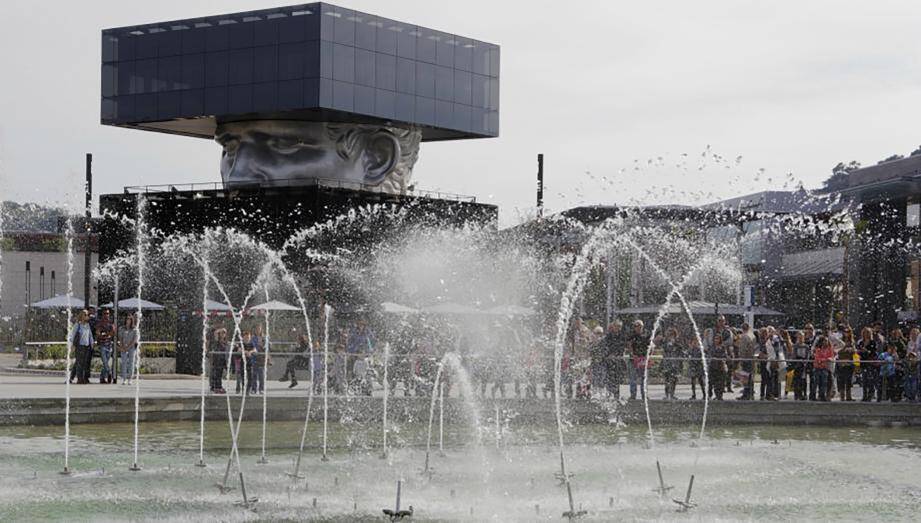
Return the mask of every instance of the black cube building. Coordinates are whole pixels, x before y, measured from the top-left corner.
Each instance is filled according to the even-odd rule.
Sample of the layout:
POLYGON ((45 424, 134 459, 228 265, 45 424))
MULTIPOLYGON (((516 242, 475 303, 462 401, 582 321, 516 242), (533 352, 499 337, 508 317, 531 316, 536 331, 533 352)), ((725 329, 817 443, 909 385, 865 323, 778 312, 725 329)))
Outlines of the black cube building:
POLYGON ((421 128, 424 141, 497 136, 499 132, 499 47, 493 44, 322 3, 309 4, 103 30, 102 37, 102 124, 112 125, 213 139, 216 124, 229 119, 291 119, 333 122, 396 124, 421 128))

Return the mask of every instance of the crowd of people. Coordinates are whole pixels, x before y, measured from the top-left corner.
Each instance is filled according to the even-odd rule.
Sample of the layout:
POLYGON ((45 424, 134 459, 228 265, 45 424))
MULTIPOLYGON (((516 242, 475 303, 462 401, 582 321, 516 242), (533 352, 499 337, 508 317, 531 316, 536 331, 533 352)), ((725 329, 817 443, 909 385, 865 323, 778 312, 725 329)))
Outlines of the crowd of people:
POLYGON ((862 392, 861 401, 920 401, 919 382, 921 343, 918 327, 911 328, 907 337, 900 327, 884 332, 882 321, 861 329, 857 336, 849 325, 840 322, 822 332, 809 323, 801 329, 788 329, 766 326, 756 329, 744 323, 738 328, 729 327, 724 316, 719 316, 714 326, 699 333, 668 326, 651 339, 643 322, 636 319, 628 329, 617 319, 604 330, 598 325, 591 330, 581 318, 574 321, 564 350, 561 375, 566 395, 585 398, 601 393, 618 399, 621 384, 628 382, 631 400, 644 393, 644 380, 648 374, 660 377, 665 385, 665 399, 676 399, 676 387, 680 377, 685 374, 691 385, 690 399, 698 399, 697 390, 719 401, 736 386, 739 390, 738 400, 755 400, 755 383, 759 377, 758 399, 774 401, 792 396, 794 400, 827 401, 856 401, 853 391, 856 385, 862 392))
POLYGON ((138 346, 138 334, 135 328, 135 317, 130 314, 126 315, 123 326, 117 326, 112 319, 110 310, 104 308, 98 318, 94 307, 78 312, 70 340, 73 357, 73 362, 68 380, 72 383, 89 384, 93 365, 94 358, 98 355, 101 365, 98 384, 112 384, 117 382, 114 363, 116 356, 120 358, 119 372, 122 385, 129 385, 136 376, 138 370, 135 365, 138 346))
MULTIPOLYGON (((572 321, 563 346, 559 375, 564 397, 620 399, 622 386, 626 385, 630 399, 644 398, 647 376, 664 385, 664 399, 678 399, 678 383, 689 383, 691 393, 680 399, 722 399, 737 391, 739 400, 856 401, 921 401, 921 330, 912 326, 906 336, 900 327, 885 331, 880 321, 856 331, 841 320, 821 330, 809 323, 800 328, 730 326, 724 316, 717 316, 715 323, 698 333, 688 327, 660 326, 653 338, 643 320, 635 319, 627 325, 616 319, 606 326, 581 318, 572 321)), ((318 393, 369 395, 386 382, 392 393, 400 383, 404 395, 430 396, 443 356, 451 351, 470 378, 475 394, 505 397, 509 385, 515 397, 551 397, 554 389, 554 349, 549 342, 497 321, 480 330, 442 324, 404 325, 378 337, 365 318, 346 321, 330 333, 326 353, 320 339, 301 334, 294 343, 272 347, 286 356, 281 380, 296 388, 300 371, 318 393)), ((120 356, 120 382, 129 385, 136 376, 138 341, 134 315, 126 314, 123 325, 115 326, 109 310, 85 310, 78 313, 71 337, 74 361, 69 379, 81 384, 89 383, 95 356, 100 362, 99 384, 116 383, 113 359, 120 356)), ((264 394, 268 365, 268 341, 261 323, 235 337, 218 321, 208 333, 210 391, 223 395, 225 378, 233 379, 236 393, 264 394)), ((450 390, 457 368, 443 368, 441 382, 450 390)))

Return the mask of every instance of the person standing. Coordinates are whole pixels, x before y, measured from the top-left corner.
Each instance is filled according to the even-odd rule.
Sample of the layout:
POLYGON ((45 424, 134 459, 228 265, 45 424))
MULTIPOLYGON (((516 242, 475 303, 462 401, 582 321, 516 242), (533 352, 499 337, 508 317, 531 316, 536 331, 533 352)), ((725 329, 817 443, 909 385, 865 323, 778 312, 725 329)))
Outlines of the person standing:
POLYGON ((73 374, 76 378, 78 384, 88 384, 89 382, 92 360, 94 340, 92 329, 89 323, 89 315, 86 310, 82 310, 78 316, 78 321, 73 330, 73 334, 70 342, 75 352, 75 370, 73 374))
POLYGON ((286 362, 284 375, 278 381, 283 382, 290 381, 289 389, 297 386, 298 382, 296 376, 296 369, 308 369, 310 365, 309 357, 310 347, 306 334, 301 334, 298 338, 298 354, 295 355, 286 362))
POLYGON ((699 384, 702 400, 707 393, 704 381, 704 370, 702 358, 702 352, 699 338, 696 334, 689 337, 687 354, 688 358, 688 375, 691 383, 692 395, 689 399, 693 400, 697 399, 696 394, 696 386, 699 384))
POLYGON ((742 371, 747 374, 747 381, 744 386, 741 396, 736 399, 742 400, 753 400, 754 363, 753 361, 757 345, 757 340, 751 328, 747 323, 743 323, 742 328, 742 333, 739 338, 739 351, 738 356, 742 371))
POLYGON ((223 387, 223 377, 227 364, 228 355, 230 348, 227 330, 223 328, 214 330, 213 343, 209 348, 211 361, 210 370, 210 388, 212 393, 217 394, 226 394, 226 390, 223 387))
POLYGON ((861 401, 867 402, 871 401, 878 388, 879 374, 879 363, 877 359, 878 347, 877 338, 870 327, 864 327, 861 331, 861 338, 857 343, 856 348, 860 363, 860 376, 863 393, 861 401))
POLYGON ((719 315, 717 319, 716 327, 713 333, 719 334, 722 341, 723 351, 726 355, 726 376, 724 382, 725 392, 732 393, 731 378, 734 362, 734 337, 732 329, 728 325, 725 316, 719 315))
POLYGON ((108 309, 102 311, 101 318, 96 322, 95 331, 95 337, 99 351, 101 363, 101 369, 99 383, 104 384, 112 383, 114 376, 111 368, 113 356, 113 344, 115 336, 115 327, 110 318, 110 313, 108 309))
POLYGON ((614 399, 620 399, 620 386, 623 382, 624 368, 625 338, 623 330, 623 323, 619 320, 615 320, 608 325, 607 331, 602 341, 603 356, 607 377, 606 387, 609 395, 614 399))
POLYGON ((816 346, 813 365, 816 378, 818 401, 830 401, 827 382, 830 378, 828 366, 828 362, 835 358, 835 352, 829 339, 821 335, 816 342, 816 346))
POLYGON ((135 320, 134 316, 129 314, 126 318, 125 325, 117 331, 117 348, 120 358, 121 364, 120 374, 123 385, 130 385, 135 376, 135 364, 138 345, 138 340, 135 320))
POLYGON ((714 394, 717 401, 722 401, 725 387, 724 383, 726 378, 726 374, 728 369, 726 347, 723 342, 721 334, 714 332, 712 348, 709 357, 709 389, 708 394, 714 394))
POLYGON ((848 327, 842 337, 842 347, 837 354, 837 362, 835 367, 838 395, 840 401, 853 401, 852 396, 853 374, 854 365, 853 358, 856 351, 854 346, 853 333, 848 327))
POLYGON ((631 361, 630 388, 630 400, 636 400, 637 388, 640 388, 641 396, 645 400, 645 375, 646 361, 649 345, 649 336, 646 334, 643 321, 638 319, 633 322, 633 331, 630 336, 629 341, 629 348, 631 361))
MULTIPOLYGON (((807 399, 807 360, 809 360, 811 351, 809 346, 805 343, 805 334, 801 331, 796 331, 795 336, 795 340, 791 352, 794 360, 793 365, 794 375, 793 384, 795 400, 803 401, 807 399)), ((808 367, 811 368, 811 362, 808 367)))
POLYGON ((817 396, 816 381, 813 365, 813 360, 816 337, 815 329, 812 323, 807 323, 804 328, 804 342, 809 348, 809 353, 806 365, 806 375, 808 378, 809 401, 816 401, 817 396))
POLYGON ((682 363, 683 351, 679 343, 677 329, 673 327, 667 330, 665 340, 662 347, 662 352, 663 358, 661 370, 665 383, 665 399, 669 399, 673 400, 677 399, 675 393, 678 380, 682 367, 682 363))

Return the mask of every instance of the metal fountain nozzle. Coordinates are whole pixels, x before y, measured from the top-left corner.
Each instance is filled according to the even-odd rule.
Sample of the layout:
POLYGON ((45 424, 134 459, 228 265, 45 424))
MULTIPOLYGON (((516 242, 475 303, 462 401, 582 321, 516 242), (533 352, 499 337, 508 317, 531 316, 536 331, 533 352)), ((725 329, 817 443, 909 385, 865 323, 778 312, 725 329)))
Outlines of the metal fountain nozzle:
POLYGON ((679 500, 673 499, 673 502, 678 505, 677 512, 686 512, 691 509, 696 507, 698 505, 690 501, 691 495, 694 479, 694 475, 691 475, 686 496, 684 500, 679 500))
POLYGON ((414 510, 412 505, 409 505, 408 509, 404 510, 400 510, 401 492, 401 486, 402 480, 397 480, 397 489, 395 507, 394 509, 382 509, 383 514, 387 516, 391 522, 401 521, 405 518, 411 518, 413 514, 414 510))
POLYGON ((665 496, 668 492, 670 490, 674 488, 673 486, 669 486, 665 484, 660 464, 660 463, 657 459, 656 463, 659 481, 659 486, 652 490, 661 496, 665 496))

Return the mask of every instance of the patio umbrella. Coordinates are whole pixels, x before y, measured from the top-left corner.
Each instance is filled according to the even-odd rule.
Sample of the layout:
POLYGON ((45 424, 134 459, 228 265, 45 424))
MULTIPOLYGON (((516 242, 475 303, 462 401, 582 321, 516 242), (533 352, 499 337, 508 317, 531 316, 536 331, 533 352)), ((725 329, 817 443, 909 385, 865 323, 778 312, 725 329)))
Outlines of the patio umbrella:
POLYGON ((393 314, 402 314, 406 315, 411 314, 415 314, 419 312, 418 310, 410 307, 391 302, 383 302, 380 307, 383 312, 393 314))
POLYGON ((495 315, 514 316, 531 316, 535 314, 535 312, 532 308, 516 305, 501 305, 488 309, 486 313, 495 315))
POLYGON ((209 299, 206 303, 209 312, 229 312, 233 310, 232 308, 225 303, 209 299))
POLYGON ((83 308, 85 304, 84 299, 65 295, 59 295, 47 299, 32 303, 31 307, 41 309, 76 308, 83 308))
POLYGON ((457 315, 466 315, 481 314, 481 311, 470 306, 451 302, 447 302, 423 308, 423 312, 434 314, 457 315))
POLYGON ((273 300, 262 304, 255 305, 249 308, 249 311, 263 312, 270 311, 300 311, 301 309, 292 305, 277 300, 273 300))
MULTIPOLYGON (((137 310, 139 305, 142 310, 161 311, 165 309, 165 307, 159 304, 134 297, 118 301, 118 309, 126 309, 137 310)), ((114 308, 114 303, 110 302, 101 306, 101 308, 114 308)))

